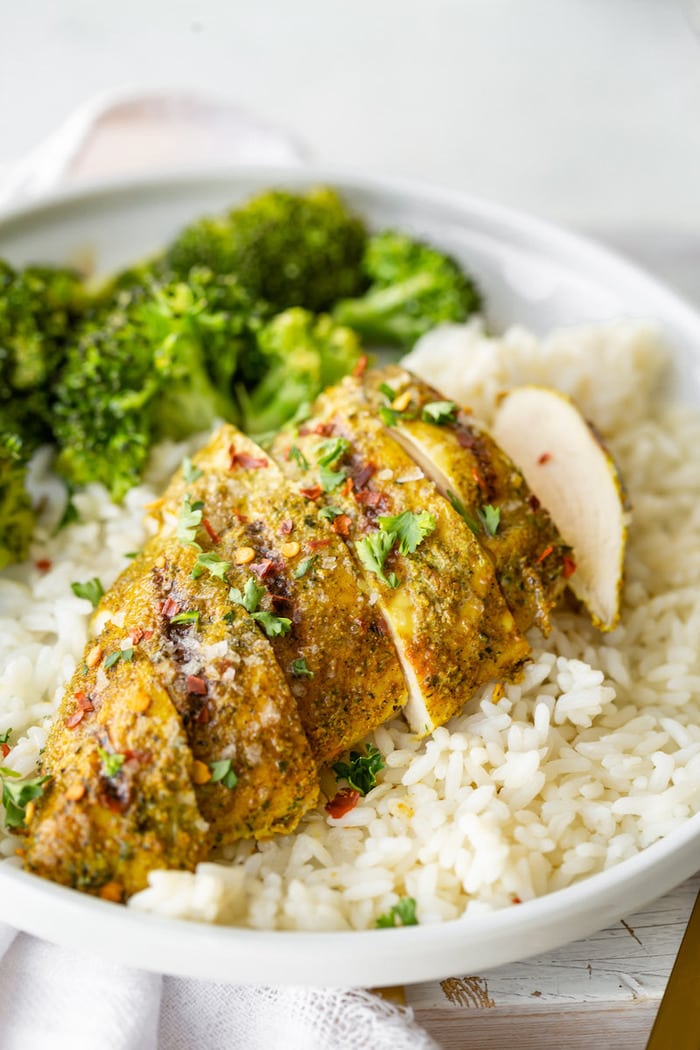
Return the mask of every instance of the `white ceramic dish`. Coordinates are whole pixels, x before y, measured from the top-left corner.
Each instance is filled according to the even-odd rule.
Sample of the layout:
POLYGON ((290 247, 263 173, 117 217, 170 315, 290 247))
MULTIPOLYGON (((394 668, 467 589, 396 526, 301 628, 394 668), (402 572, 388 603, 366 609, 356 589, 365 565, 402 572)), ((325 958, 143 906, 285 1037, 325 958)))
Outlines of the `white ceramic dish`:
MULTIPOLYGON (((589 242, 527 217, 473 199, 404 183, 357 178, 326 170, 278 170, 267 168, 104 184, 74 192, 7 214, 0 222, 0 255, 17 263, 91 258, 100 272, 113 269, 157 248, 185 222, 270 185, 298 186, 326 182, 335 184, 372 225, 396 225, 423 234, 465 260, 477 275, 489 305, 489 320, 497 329, 516 320, 541 333, 560 325, 631 315, 655 320, 676 352, 676 392, 700 406, 700 316, 668 290, 631 265, 589 242)), ((112 960, 159 971, 240 983, 362 985, 405 983, 482 970, 547 950, 595 931, 661 895, 700 868, 700 814, 665 839, 610 870, 548 896, 483 917, 433 926, 340 933, 259 932, 162 919, 129 910, 46 882, 7 863, 0 865, 0 918, 30 932, 64 944, 108 954, 112 960)))

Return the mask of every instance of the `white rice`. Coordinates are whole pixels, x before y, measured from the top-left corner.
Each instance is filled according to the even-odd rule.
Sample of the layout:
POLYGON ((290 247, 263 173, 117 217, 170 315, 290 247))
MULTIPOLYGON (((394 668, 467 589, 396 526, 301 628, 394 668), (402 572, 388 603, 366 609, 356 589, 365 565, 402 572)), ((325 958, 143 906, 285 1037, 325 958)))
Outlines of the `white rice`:
MULTIPOLYGON (((243 842, 218 863, 201 864, 196 873, 153 872, 150 887, 130 901, 136 907, 191 919, 271 929, 338 929, 370 927, 403 896, 415 897, 420 923, 439 922, 504 906, 558 889, 628 858, 700 811, 700 463, 700 416, 654 401, 667 360, 651 329, 627 322, 556 333, 542 343, 519 328, 498 339, 487 338, 477 325, 448 329, 428 335, 410 357, 410 366, 488 420, 498 391, 523 382, 545 382, 570 392, 605 434, 622 469, 633 502, 622 622, 613 634, 599 635, 580 614, 560 610, 547 641, 532 631, 533 659, 521 683, 510 685, 495 704, 491 688, 483 689, 461 716, 419 743, 399 718, 371 736, 387 763, 376 788, 342 820, 331 820, 322 807, 307 816, 296 833, 254 846, 243 842)), ((25 773, 33 768, 64 684, 82 651, 92 609, 70 592, 70 582, 98 575, 106 586, 126 564, 125 553, 143 545, 142 510, 184 452, 172 445, 157 450, 148 483, 133 490, 122 508, 113 507, 97 485, 76 497, 83 520, 51 538, 48 526, 39 533, 29 562, 0 576, 0 629, 6 645, 0 664, 0 731, 13 727, 17 741, 5 763, 25 773), (53 568, 40 573, 33 563, 50 558, 53 568)), ((46 456, 36 464, 35 485, 46 476, 46 456)), ((17 841, 6 835, 0 851, 10 857, 17 841)), ((324 786, 330 796, 336 789, 332 774, 324 786)))

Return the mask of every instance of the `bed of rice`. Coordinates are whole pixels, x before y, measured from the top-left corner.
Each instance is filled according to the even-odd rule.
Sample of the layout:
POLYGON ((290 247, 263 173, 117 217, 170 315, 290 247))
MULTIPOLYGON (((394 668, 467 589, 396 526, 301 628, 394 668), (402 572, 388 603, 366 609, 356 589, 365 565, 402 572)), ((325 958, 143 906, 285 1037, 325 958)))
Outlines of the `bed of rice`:
MULTIPOLYGON (((498 391, 528 381, 553 384, 573 395, 606 436, 624 474, 633 506, 622 621, 613 634, 600 635, 573 609, 558 611, 548 640, 532 632, 533 658, 521 683, 509 685, 496 703, 489 687, 469 703, 462 716, 418 743, 400 719, 378 729, 372 738, 386 760, 376 788, 342 820, 331 820, 322 808, 306 816, 297 833, 258 845, 242 844, 219 862, 200 865, 197 873, 155 872, 149 889, 131 899, 132 906, 187 918, 264 928, 337 929, 369 927, 402 896, 413 896, 421 923, 438 922, 508 905, 560 888, 629 857, 679 826, 700 806, 700 417, 659 398, 666 358, 651 329, 627 322, 557 333, 543 342, 516 328, 496 341, 475 325, 431 333, 413 353, 410 366, 488 421, 498 391)), ((125 555, 143 545, 143 508, 183 455, 182 447, 162 446, 155 452, 147 483, 132 491, 122 507, 111 505, 97 485, 75 497, 81 521, 51 536, 61 500, 45 454, 34 463, 33 485, 47 500, 47 519, 34 544, 30 562, 0 576, 0 732, 12 728, 14 745, 5 763, 25 774, 33 770, 64 683, 82 652, 92 609, 71 593, 70 582, 98 575, 106 586, 126 564, 125 555), (52 565, 42 571, 34 564, 44 558, 52 565)), ((0 837, 0 854, 12 858, 17 839, 0 837)))

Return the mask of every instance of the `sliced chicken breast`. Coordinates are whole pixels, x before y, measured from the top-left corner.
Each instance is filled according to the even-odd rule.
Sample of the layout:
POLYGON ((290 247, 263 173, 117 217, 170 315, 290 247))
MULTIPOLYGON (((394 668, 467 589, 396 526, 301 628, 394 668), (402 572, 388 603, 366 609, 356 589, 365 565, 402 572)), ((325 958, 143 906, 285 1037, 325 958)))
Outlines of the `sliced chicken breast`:
POLYGON ((327 508, 360 566, 389 627, 407 682, 410 697, 404 713, 413 729, 422 736, 454 715, 481 685, 492 679, 515 676, 530 651, 500 593, 491 563, 464 522, 377 418, 372 402, 358 379, 349 377, 320 397, 296 440, 279 434, 271 451, 313 509, 327 508))

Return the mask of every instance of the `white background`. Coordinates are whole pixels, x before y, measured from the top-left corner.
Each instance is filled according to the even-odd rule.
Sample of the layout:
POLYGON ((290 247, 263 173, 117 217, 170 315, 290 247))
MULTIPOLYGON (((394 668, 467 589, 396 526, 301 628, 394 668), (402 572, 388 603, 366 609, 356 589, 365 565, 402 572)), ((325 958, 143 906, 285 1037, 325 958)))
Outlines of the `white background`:
POLYGON ((700 35, 691 28, 693 0, 259 0, 250 3, 239 0, 0 0, 0 165, 11 161, 35 144, 85 98, 104 89, 128 86, 190 87, 238 102, 293 132, 306 143, 315 159, 378 173, 415 177, 470 191, 591 232, 620 245, 694 291, 695 280, 687 266, 700 240, 700 35))

